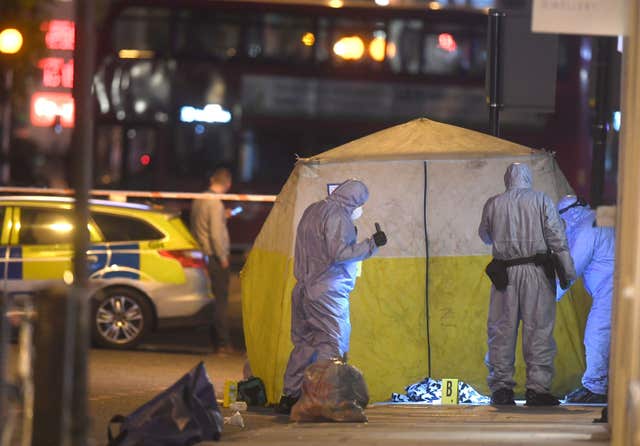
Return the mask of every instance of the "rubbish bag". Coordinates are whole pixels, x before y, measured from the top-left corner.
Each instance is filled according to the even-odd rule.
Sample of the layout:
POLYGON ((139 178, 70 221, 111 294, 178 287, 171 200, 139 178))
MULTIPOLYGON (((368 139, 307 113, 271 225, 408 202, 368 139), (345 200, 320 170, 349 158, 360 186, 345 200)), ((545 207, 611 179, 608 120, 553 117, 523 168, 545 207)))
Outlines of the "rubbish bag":
POLYGON ((366 422, 367 418, 364 411, 369 401, 368 389, 362 373, 357 369, 339 359, 317 361, 305 370, 302 387, 301 396, 297 403, 292 408, 290 419, 294 421, 321 421, 356 422, 366 422))
POLYGON ((189 446, 204 441, 219 440, 222 431, 223 419, 218 407, 213 386, 207 375, 203 362, 200 363, 171 386, 127 416, 117 415, 111 419, 108 431, 109 446, 189 446), (111 429, 113 423, 120 424, 120 431, 114 438, 111 429))

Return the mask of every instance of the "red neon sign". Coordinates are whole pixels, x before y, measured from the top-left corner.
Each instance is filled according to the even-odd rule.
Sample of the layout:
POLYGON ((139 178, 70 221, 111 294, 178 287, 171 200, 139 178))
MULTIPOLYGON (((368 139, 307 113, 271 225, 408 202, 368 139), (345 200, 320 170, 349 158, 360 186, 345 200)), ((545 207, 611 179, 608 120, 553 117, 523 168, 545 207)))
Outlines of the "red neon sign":
POLYGON ((438 37, 438 47, 448 52, 454 52, 457 48, 457 44, 454 38, 451 34, 447 33, 441 33, 438 37))
POLYGON ((74 110, 74 102, 71 93, 51 92, 35 92, 31 98, 31 106, 30 117, 32 125, 40 127, 52 127, 56 122, 56 118, 59 117, 61 126, 69 128, 74 126, 75 113, 74 110))
POLYGON ((73 88, 73 60, 66 61, 60 57, 48 57, 41 59, 38 63, 38 67, 42 69, 42 85, 46 87, 51 87, 55 88, 61 86, 67 88, 73 88))
POLYGON ((74 72, 74 63, 73 58, 63 65, 61 73, 62 77, 62 86, 66 88, 73 88, 74 72))
POLYGON ((73 50, 75 45, 75 25, 73 21, 65 20, 52 20, 48 22, 43 22, 41 29, 46 32, 45 37, 45 44, 48 49, 57 50, 73 50))

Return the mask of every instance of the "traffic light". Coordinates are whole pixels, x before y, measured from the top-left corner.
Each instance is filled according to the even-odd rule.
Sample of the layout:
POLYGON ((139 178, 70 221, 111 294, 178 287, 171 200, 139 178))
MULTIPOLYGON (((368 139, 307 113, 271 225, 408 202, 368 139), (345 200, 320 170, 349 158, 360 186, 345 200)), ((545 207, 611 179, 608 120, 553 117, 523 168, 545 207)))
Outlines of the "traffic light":
POLYGON ((14 28, 5 28, 0 31, 0 53, 7 54, 15 54, 19 52, 22 47, 23 43, 23 37, 20 31, 14 28))

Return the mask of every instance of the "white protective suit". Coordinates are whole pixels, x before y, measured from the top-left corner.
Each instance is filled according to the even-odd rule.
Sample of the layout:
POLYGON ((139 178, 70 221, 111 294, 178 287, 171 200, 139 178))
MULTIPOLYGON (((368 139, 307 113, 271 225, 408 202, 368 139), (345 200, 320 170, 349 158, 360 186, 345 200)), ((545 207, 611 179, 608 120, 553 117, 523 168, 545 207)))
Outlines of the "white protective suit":
MULTIPOLYGON (((559 201, 558 208, 566 224, 566 233, 570 252, 574 262, 577 275, 583 277, 584 286, 592 298, 592 304, 585 329, 584 340, 586 356, 586 369, 582 379, 582 385, 593 393, 605 395, 608 389, 608 371, 610 346, 611 314, 615 257, 615 230, 611 227, 595 227, 595 212, 588 205, 576 206, 577 196, 567 196, 559 201)), ((565 291, 558 288, 557 299, 561 298, 565 291)))
POLYGON ((356 180, 347 180, 339 186, 326 198, 309 206, 305 211, 298 225, 295 248, 294 275, 297 281, 292 293, 292 308, 291 337, 294 348, 290 355, 285 374, 283 394, 292 397, 299 397, 305 368, 317 360, 341 357, 348 351, 351 328, 349 314, 349 295, 355 286, 357 263, 373 255, 378 250, 372 237, 357 244, 356 229, 352 220, 353 211, 364 204, 368 198, 368 190, 364 183, 356 180))
MULTIPOLYGON (((529 263, 507 267, 508 283, 506 291, 499 291, 492 285, 488 321, 488 350, 486 361, 489 372, 487 381, 492 393, 502 388, 512 390, 515 385, 513 378, 518 325, 522 320, 523 352, 527 370, 526 387, 538 393, 549 393, 554 370, 553 365, 556 348, 553 333, 555 318, 555 283, 546 275, 543 267, 529 263)), ((479 229, 479 235, 486 244, 492 244, 494 258, 501 260, 511 260, 525 258, 552 250, 556 253, 565 271, 568 280, 575 280, 575 272, 568 248, 562 221, 551 198, 542 192, 533 191, 531 172, 526 164, 514 163, 508 167, 504 178, 506 191, 489 199, 485 204, 479 229)))

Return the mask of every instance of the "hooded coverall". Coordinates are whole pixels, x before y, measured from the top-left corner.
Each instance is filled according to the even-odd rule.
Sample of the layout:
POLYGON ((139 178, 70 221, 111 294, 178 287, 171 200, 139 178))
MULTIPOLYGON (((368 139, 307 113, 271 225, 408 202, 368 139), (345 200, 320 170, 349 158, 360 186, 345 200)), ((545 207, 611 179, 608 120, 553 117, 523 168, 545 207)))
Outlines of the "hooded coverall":
MULTIPOLYGON (((511 390, 515 385, 513 378, 518 327, 522 320, 523 352, 527 370, 526 387, 538 393, 549 393, 554 370, 553 365, 556 348, 553 333, 555 318, 555 283, 546 275, 543 267, 529 263, 507 267, 508 283, 506 291, 499 291, 492 285, 488 321, 488 351, 485 361, 489 371, 487 382, 492 392, 505 388, 511 390)), ((531 173, 527 164, 513 163, 508 167, 504 177, 506 191, 489 199, 485 204, 479 229, 479 236, 487 244, 491 244, 494 258, 501 260, 522 259, 552 250, 556 253, 568 280, 575 280, 575 271, 568 249, 563 223, 551 198, 542 192, 533 191, 531 173)))
POLYGON ((356 180, 348 180, 339 186, 326 198, 309 206, 305 211, 298 225, 295 248, 294 275, 297 281, 292 293, 291 337, 294 348, 290 355, 285 374, 283 394, 294 398, 300 395, 304 369, 317 360, 341 357, 348 351, 351 328, 349 314, 349 295, 355 286, 357 263, 373 255, 378 250, 372 237, 357 244, 356 229, 351 218, 353 211, 364 204, 368 198, 368 190, 364 183, 356 180))
MULTIPOLYGON (((582 379, 582 385, 593 393, 605 395, 608 389, 608 371, 610 346, 611 314, 615 257, 615 231, 612 227, 595 227, 595 212, 587 206, 576 206, 568 209, 560 215, 566 223, 566 233, 569 247, 578 277, 582 276, 585 288, 592 298, 592 304, 585 329, 584 340, 586 356, 586 369, 582 379)), ((578 200, 574 195, 562 199, 558 204, 558 210, 565 209, 578 200)), ((558 301, 564 293, 563 289, 558 289, 558 301)))

